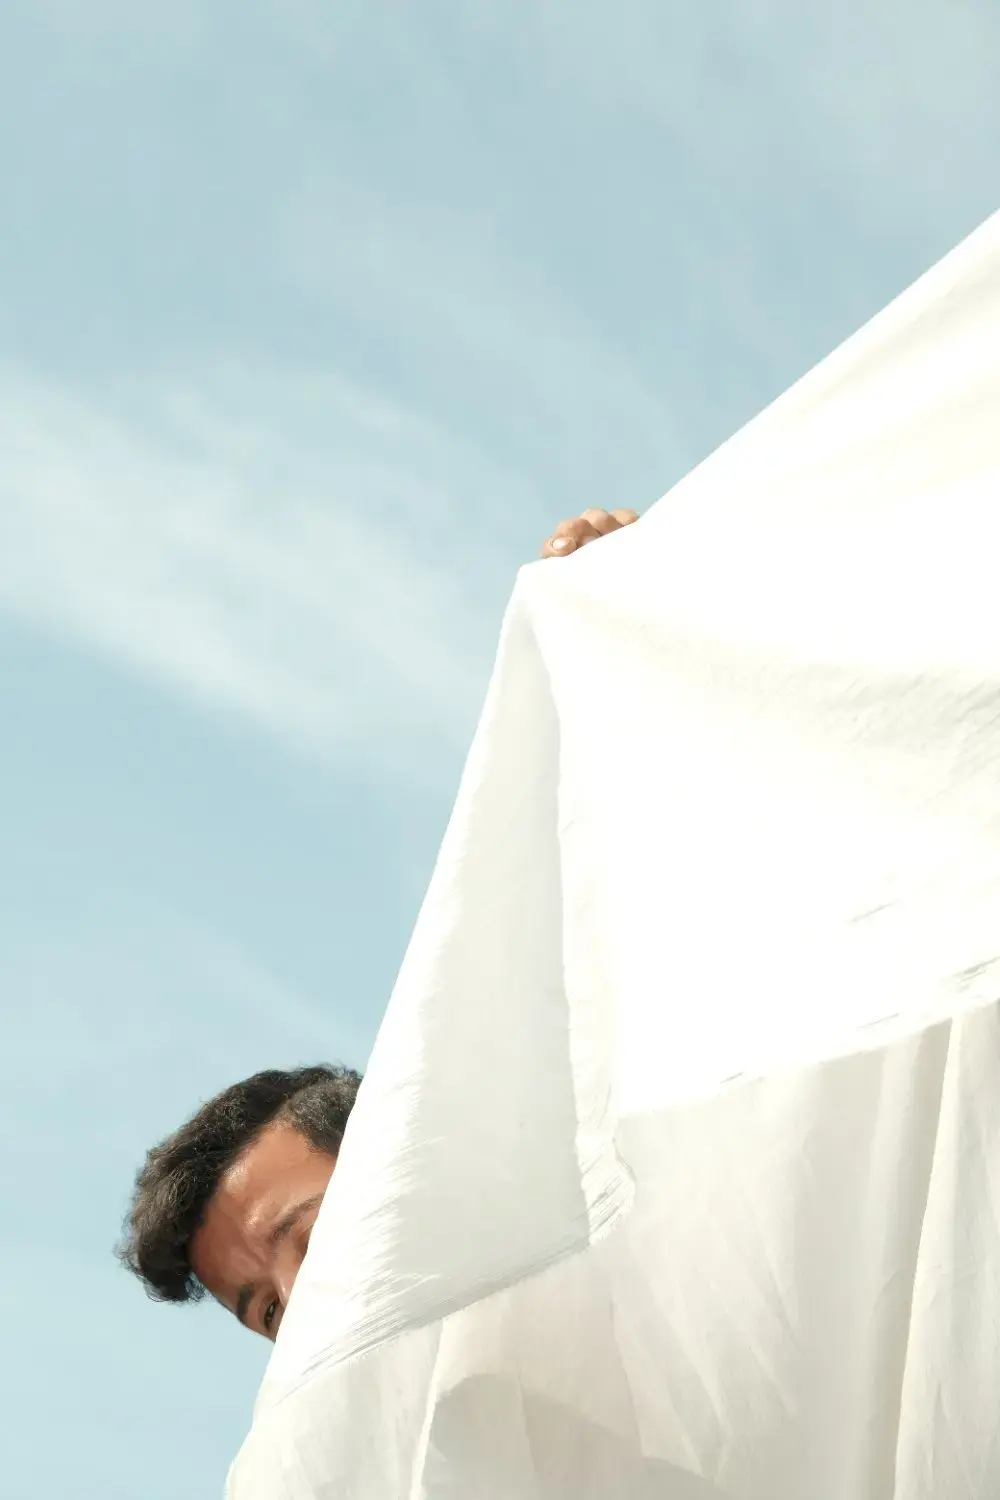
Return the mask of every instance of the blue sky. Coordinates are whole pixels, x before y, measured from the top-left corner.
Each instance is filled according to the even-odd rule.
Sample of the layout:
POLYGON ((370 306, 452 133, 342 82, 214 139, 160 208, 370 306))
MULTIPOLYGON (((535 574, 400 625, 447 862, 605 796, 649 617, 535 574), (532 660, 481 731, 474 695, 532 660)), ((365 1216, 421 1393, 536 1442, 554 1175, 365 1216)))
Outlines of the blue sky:
POLYGON ((0 1237, 6 1492, 14 1500, 165 1500, 216 1493, 245 1430, 265 1351, 221 1312, 151 1306, 109 1255, 141 1155, 209 1093, 257 1067, 326 1058, 364 1063, 429 872, 488 672, 497 626, 514 574, 560 517, 588 505, 644 506, 991 212, 1000 199, 1000 13, 992 0, 701 0, 591 0, 251 1, 10 0, 0 21, 0 958, 4 1079, 0 1237))

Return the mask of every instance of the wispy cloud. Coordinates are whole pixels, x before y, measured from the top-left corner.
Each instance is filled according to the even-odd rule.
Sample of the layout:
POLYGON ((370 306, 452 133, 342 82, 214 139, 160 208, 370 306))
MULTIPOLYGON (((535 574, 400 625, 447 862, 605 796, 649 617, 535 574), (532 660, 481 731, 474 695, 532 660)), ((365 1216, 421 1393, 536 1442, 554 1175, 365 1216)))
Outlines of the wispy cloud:
POLYGON ((602 328, 547 265, 513 254, 497 241, 495 228, 457 205, 422 201, 418 192, 402 190, 392 202, 362 183, 344 178, 334 184, 317 178, 303 181, 284 205, 276 227, 276 250, 288 278, 328 304, 348 300, 363 308, 371 327, 396 340, 398 350, 418 360, 424 381, 449 407, 461 411, 465 394, 467 421, 499 446, 512 443, 523 457, 535 456, 540 478, 558 466, 557 454, 571 472, 586 473, 588 451, 606 442, 608 433, 627 433, 647 461, 667 464, 682 440, 659 379, 648 373, 613 329, 602 328))
POLYGON ((477 703, 496 620, 496 601, 482 602, 482 553, 489 559, 492 505, 508 504, 509 485, 465 443, 328 377, 290 383, 229 373, 192 391, 174 386, 140 394, 107 389, 94 401, 9 369, 0 373, 7 436, 0 460, 0 604, 29 620, 67 634, 304 746, 367 752, 381 741, 401 756, 425 742, 462 738, 477 703), (471 511, 462 502, 471 486, 483 502, 471 511))

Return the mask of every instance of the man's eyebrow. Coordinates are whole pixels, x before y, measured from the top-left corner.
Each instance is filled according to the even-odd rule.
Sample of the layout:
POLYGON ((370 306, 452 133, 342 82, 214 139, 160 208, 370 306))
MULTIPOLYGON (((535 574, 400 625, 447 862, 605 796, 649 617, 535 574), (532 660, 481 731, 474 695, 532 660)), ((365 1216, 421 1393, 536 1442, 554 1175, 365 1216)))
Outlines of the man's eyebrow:
POLYGON ((256 1288, 251 1284, 244 1284, 239 1290, 236 1301, 235 1314, 239 1321, 245 1326, 248 1309, 256 1288))
POLYGON ((276 1244, 289 1233, 303 1216, 321 1203, 325 1194, 321 1193, 299 1203, 284 1216, 269 1232, 268 1240, 271 1245, 276 1244))

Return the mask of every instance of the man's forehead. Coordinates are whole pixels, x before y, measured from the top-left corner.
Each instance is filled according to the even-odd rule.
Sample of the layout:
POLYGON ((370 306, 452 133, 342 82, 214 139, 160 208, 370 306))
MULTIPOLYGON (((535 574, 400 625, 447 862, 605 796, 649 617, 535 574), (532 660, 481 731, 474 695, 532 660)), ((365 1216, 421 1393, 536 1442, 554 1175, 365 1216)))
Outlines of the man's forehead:
MULTIPOLYGON (((316 1166, 326 1160, 286 1121, 268 1127, 225 1172, 207 1206, 203 1221, 191 1244, 194 1271, 216 1299, 236 1312, 241 1291, 265 1274, 275 1245, 303 1210, 319 1205, 326 1183, 316 1181, 316 1166)), ((325 1179, 332 1169, 332 1159, 319 1174, 325 1179)))
POLYGON ((283 1175, 277 1160, 258 1161, 252 1146, 223 1175, 206 1207, 202 1221, 191 1240, 190 1259, 195 1273, 214 1298, 235 1312, 240 1290, 260 1273, 266 1256, 269 1228, 279 1217, 287 1201, 283 1188, 283 1175))
POLYGON ((263 1207, 269 1199, 277 1200, 287 1182, 289 1173, 298 1165, 314 1156, 315 1152, 308 1142, 288 1122, 277 1122, 270 1125, 255 1138, 226 1170, 220 1179, 214 1198, 247 1201, 252 1199, 263 1207))
POLYGON ((250 1154, 237 1160, 221 1177, 206 1211, 206 1219, 213 1213, 231 1216, 238 1213, 241 1226, 246 1232, 252 1232, 269 1210, 275 1211, 280 1198, 284 1177, 279 1163, 266 1157, 262 1161, 250 1154))

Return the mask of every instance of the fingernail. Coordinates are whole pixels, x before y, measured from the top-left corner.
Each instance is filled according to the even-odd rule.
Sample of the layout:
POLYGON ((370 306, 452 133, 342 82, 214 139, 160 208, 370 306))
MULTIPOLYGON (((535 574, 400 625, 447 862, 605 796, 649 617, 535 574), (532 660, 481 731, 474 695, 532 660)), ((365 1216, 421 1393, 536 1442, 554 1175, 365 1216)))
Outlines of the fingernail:
POLYGON ((575 547, 575 543, 572 538, 566 537, 556 537, 550 543, 550 550, 558 552, 569 552, 575 547))

